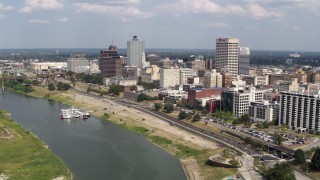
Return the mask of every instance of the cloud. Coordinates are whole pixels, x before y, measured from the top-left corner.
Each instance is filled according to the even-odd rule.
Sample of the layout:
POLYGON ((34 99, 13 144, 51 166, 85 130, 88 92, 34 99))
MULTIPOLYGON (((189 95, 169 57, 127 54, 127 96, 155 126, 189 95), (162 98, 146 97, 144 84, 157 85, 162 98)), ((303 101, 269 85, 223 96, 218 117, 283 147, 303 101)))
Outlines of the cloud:
POLYGON ((60 9, 64 7, 64 4, 58 0, 25 0, 25 6, 20 9, 19 12, 28 13, 33 11, 34 10, 41 10, 56 9, 60 9))
POLYGON ((39 19, 33 19, 29 20, 29 23, 36 24, 47 24, 51 23, 51 21, 39 19))
POLYGON ((55 20, 58 22, 68 22, 70 20, 68 18, 64 17, 63 18, 57 19, 55 20))
POLYGON ((0 4, 0 11, 7 11, 15 9, 14 8, 13 6, 7 6, 1 3, 0 4))
MULTIPOLYGON (((282 18, 284 15, 275 9, 271 8, 267 8, 261 5, 260 1, 256 0, 243 0, 235 1, 232 3, 224 4, 226 5, 216 3, 219 1, 207 0, 179 0, 173 3, 168 3, 162 4, 157 6, 157 9, 161 11, 166 10, 175 14, 175 15, 179 15, 183 13, 204 14, 214 14, 231 15, 235 15, 248 16, 257 19, 269 18, 273 17, 278 18, 282 18)), ((270 0, 268 1, 274 1, 270 0)))
POLYGON ((218 29, 225 28, 229 28, 232 26, 229 24, 219 22, 215 23, 212 23, 204 25, 203 27, 208 28, 218 29))
POLYGON ((139 9, 135 7, 117 6, 103 5, 99 4, 81 3, 74 3, 75 9, 76 7, 76 12, 81 13, 95 13, 106 14, 112 16, 123 18, 124 17, 130 17, 145 18, 149 18, 153 16, 152 13, 147 12, 143 12, 139 10, 139 9))
POLYGON ((179 0, 178 2, 172 3, 168 3, 162 4, 157 7, 158 10, 165 10, 173 12, 177 14, 178 13, 186 13, 191 12, 195 14, 204 13, 213 13, 234 14, 242 14, 246 11, 240 6, 235 4, 229 4, 225 6, 222 6, 210 0, 179 0))
POLYGON ((0 19, 2 19, 6 18, 6 16, 2 14, 0 14, 0 19))
POLYGON ((270 17, 278 17, 278 18, 283 16, 282 14, 271 10, 267 10, 263 7, 258 4, 250 4, 248 5, 247 5, 249 13, 250 13, 252 17, 258 19, 270 17))

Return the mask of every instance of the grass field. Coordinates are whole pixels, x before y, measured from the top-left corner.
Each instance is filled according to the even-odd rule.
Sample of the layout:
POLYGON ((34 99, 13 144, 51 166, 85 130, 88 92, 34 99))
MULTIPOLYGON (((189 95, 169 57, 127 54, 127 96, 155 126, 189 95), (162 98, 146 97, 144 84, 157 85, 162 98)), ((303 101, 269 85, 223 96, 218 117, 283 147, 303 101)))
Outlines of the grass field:
POLYGON ((4 139, 0 137, 0 174, 3 174, 9 177, 9 179, 18 180, 22 179, 27 180, 48 180, 59 177, 63 177, 66 179, 71 179, 71 175, 63 163, 53 152, 49 150, 43 142, 37 138, 31 133, 20 126, 13 121, 6 117, 5 112, 0 110, 0 126, 6 128, 14 137, 9 139, 4 139))

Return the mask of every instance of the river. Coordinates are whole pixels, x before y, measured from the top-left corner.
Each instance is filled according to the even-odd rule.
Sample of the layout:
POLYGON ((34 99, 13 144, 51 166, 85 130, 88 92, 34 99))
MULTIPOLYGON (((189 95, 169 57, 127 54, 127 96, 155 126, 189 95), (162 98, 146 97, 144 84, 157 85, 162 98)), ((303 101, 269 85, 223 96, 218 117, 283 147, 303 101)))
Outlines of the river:
POLYGON ((137 180, 185 180, 186 178, 180 163, 178 159, 165 151, 149 142, 146 138, 129 131, 126 129, 115 125, 110 122, 101 120, 95 117, 92 117, 85 121, 80 119, 62 120, 59 119, 59 113, 61 108, 66 108, 67 106, 57 102, 44 99, 35 98, 9 92, 0 94, 0 109, 4 109, 10 112, 13 120, 20 124, 25 128, 31 131, 47 144, 54 153, 61 158, 72 173, 75 180, 128 180, 132 179, 137 180))

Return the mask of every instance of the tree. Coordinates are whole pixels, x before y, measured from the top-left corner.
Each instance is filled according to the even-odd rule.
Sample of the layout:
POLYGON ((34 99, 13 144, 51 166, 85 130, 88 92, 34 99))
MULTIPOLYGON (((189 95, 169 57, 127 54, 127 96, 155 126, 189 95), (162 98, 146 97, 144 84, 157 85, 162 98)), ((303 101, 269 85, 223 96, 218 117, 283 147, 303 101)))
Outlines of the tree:
POLYGON ((55 85, 53 83, 49 83, 48 88, 49 91, 54 91, 55 89, 55 85))
POLYGON ((121 86, 117 84, 113 83, 113 84, 109 86, 109 88, 108 92, 111 94, 119 95, 121 91, 121 86))
POLYGON ((148 96, 146 94, 142 93, 141 92, 138 96, 137 101, 140 102, 146 100, 148 100, 148 96))
POLYGON ((169 103, 165 103, 164 105, 164 109, 166 113, 170 113, 173 112, 174 109, 173 104, 169 103))
POLYGON ((319 171, 320 169, 320 148, 317 148, 311 160, 311 165, 310 163, 311 168, 317 171, 319 171))
POLYGON ((181 107, 185 108, 183 107, 186 107, 187 102, 186 99, 182 99, 178 101, 177 106, 181 107))
POLYGON ((283 163, 276 163, 274 167, 267 170, 265 174, 265 178, 268 180, 294 180, 296 179, 294 174, 293 173, 293 169, 291 165, 289 163, 285 162, 283 163))
POLYGON ((274 139, 276 144, 281 145, 283 141, 283 137, 278 133, 275 132, 274 135, 274 139))
POLYGON ((244 123, 245 122, 250 122, 250 118, 248 114, 244 114, 240 117, 240 121, 244 123))
POLYGON ((299 164, 304 164, 306 161, 305 154, 303 150, 301 149, 299 149, 295 151, 294 155, 295 163, 301 165, 299 164))
POLYGON ((72 87, 67 83, 58 82, 57 86, 57 90, 61 91, 65 91, 70 89, 68 88, 72 87))
POLYGON ((158 96, 158 100, 163 100, 164 96, 164 95, 159 93, 158 96))
POLYGON ((196 122, 201 120, 201 117, 197 112, 196 116, 195 114, 192 120, 192 122, 196 122))
POLYGON ((185 119, 189 116, 188 115, 185 111, 180 111, 178 118, 181 119, 179 120, 185 119))
POLYGON ((130 87, 130 91, 137 91, 137 87, 138 86, 134 85, 130 87))
POLYGON ((158 111, 162 109, 163 107, 162 103, 154 103, 155 109, 158 111))
POLYGON ((69 70, 69 71, 66 72, 66 76, 67 75, 70 77, 74 75, 76 73, 74 72, 73 72, 69 70))

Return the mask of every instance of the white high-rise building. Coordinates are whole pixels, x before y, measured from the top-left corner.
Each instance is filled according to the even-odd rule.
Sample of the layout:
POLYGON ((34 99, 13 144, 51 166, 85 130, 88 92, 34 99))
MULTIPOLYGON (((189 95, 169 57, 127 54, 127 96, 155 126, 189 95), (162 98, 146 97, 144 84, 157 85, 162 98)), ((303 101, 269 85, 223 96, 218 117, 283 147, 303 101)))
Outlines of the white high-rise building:
POLYGON ((297 130, 300 128, 306 128, 310 130, 314 130, 319 131, 320 129, 320 92, 310 94, 306 93, 284 92, 280 92, 279 117, 279 127, 283 124, 288 126, 290 128, 297 130))
POLYGON ((245 75, 249 74, 250 60, 250 51, 249 47, 240 47, 239 52, 239 74, 245 74, 245 75))
POLYGON ((232 74, 232 78, 233 80, 237 80, 238 71, 239 53, 239 39, 235 38, 219 38, 217 39, 216 40, 216 47, 215 64, 215 68, 216 68, 218 72, 227 71, 231 73, 232 74))
POLYGON ((140 40, 136 37, 138 36, 133 36, 133 38, 131 41, 127 41, 127 65, 130 66, 136 66, 142 68, 144 65, 145 57, 145 42, 143 41, 138 41, 140 40))

